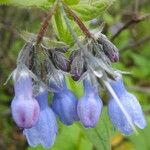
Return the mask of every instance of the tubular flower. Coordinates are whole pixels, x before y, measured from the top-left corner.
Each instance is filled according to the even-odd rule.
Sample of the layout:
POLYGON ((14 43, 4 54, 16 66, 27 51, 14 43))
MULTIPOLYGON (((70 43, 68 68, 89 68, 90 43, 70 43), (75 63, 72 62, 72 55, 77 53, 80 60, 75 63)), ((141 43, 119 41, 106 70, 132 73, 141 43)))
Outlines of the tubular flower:
POLYGON ((99 96, 96 88, 91 85, 90 80, 89 82, 86 78, 83 82, 84 86, 84 96, 82 97, 81 98, 78 103, 77 110, 79 118, 83 125, 87 128, 91 128, 95 127, 98 122, 102 109, 103 105, 101 100, 99 96))
MULTIPOLYGON (((124 108, 128 114, 131 118, 132 123, 141 129, 145 128, 146 124, 146 120, 145 119, 140 105, 136 97, 132 94, 128 92, 125 88, 121 77, 120 77, 115 80, 117 81, 114 81, 110 80, 110 84, 118 97, 120 101, 124 107, 124 108)), ((133 134, 134 131, 130 124, 128 122, 125 116, 116 102, 112 96, 111 95, 110 100, 108 106, 108 111, 110 119, 114 126, 125 135, 129 135, 133 134)))
MULTIPOLYGON (((61 88, 53 85, 54 88, 58 90, 54 94, 52 101, 52 107, 53 111, 57 114, 62 123, 64 123, 66 125, 71 125, 74 121, 78 121, 79 119, 77 113, 77 98, 74 94, 73 92, 68 89, 64 80, 63 79, 63 83, 61 88)), ((51 84, 50 85, 51 87, 51 84)))
POLYGON ((34 125, 35 125, 38 119, 39 115, 39 110, 40 110, 38 102, 33 98, 32 91, 32 80, 30 76, 26 70, 19 70, 19 71, 16 69, 13 75, 14 85, 15 96, 13 100, 12 99, 11 107, 12 115, 14 120, 19 127, 24 128, 30 128, 34 125))
POLYGON ((41 88, 39 93, 36 97, 37 100, 40 106, 40 113, 39 118, 36 124, 36 125, 29 129, 24 129, 23 133, 26 137, 29 144, 29 145, 34 147, 40 144, 44 147, 51 147, 54 143, 58 128, 57 125, 56 119, 54 114, 51 108, 49 108, 48 103, 48 92, 43 88, 41 88))

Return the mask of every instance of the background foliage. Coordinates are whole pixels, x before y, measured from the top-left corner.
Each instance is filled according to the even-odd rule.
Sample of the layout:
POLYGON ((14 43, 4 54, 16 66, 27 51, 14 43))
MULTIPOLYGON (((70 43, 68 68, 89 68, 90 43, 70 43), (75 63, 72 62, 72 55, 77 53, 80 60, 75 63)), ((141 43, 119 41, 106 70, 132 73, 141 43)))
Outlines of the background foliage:
MULTIPOLYGON (((105 22, 104 32, 117 46, 120 50, 120 62, 115 64, 114 67, 126 71, 130 71, 133 75, 126 75, 125 80, 126 84, 130 91, 136 95, 140 101, 146 114, 148 125, 144 130, 139 131, 139 134, 128 137, 125 137, 113 129, 111 125, 108 117, 106 108, 105 108, 96 129, 85 129, 78 123, 68 127, 59 122, 59 132, 55 144, 51 149, 54 150, 100 150, 107 150, 111 149, 118 150, 149 150, 150 148, 150 86, 150 30, 149 31, 150 22, 149 18, 150 10, 149 0, 132 0, 134 1, 126 0, 122 0, 114 2, 110 0, 90 0, 95 2, 93 5, 89 5, 91 1, 85 0, 73 0, 75 1, 65 0, 65 1, 86 23, 91 29, 102 24, 100 23, 105 22), (97 23, 93 25, 90 20, 96 18, 98 19, 97 23), (110 8, 107 7, 112 4, 110 8), (120 30, 119 34, 116 33, 120 30)), ((12 120, 10 112, 10 103, 13 96, 13 89, 11 81, 5 86, 3 85, 9 74, 15 67, 15 62, 18 52, 24 43, 24 41, 19 37, 19 32, 23 30, 35 33, 37 33, 40 27, 41 22, 45 15, 45 9, 46 11, 54 0, 28 0, 24 1, 20 0, 0 0, 0 4, 8 4, 6 5, 0 6, 0 149, 3 150, 9 149, 10 150, 41 150, 43 147, 32 148, 28 147, 25 139, 22 135, 20 131, 16 126, 12 120)), ((57 20, 55 26, 50 25, 48 29, 47 36, 50 37, 56 36, 53 32, 56 26, 64 32, 58 31, 60 39, 68 43, 71 43, 70 35, 65 27, 62 29, 61 19, 59 16, 59 12, 54 16, 57 20)), ((68 79, 67 82, 69 87, 80 97, 83 90, 81 84, 75 84, 72 80, 68 79)), ((80 34, 80 30, 73 24, 76 31, 80 34)), ((105 103, 107 103, 106 99, 105 103)))

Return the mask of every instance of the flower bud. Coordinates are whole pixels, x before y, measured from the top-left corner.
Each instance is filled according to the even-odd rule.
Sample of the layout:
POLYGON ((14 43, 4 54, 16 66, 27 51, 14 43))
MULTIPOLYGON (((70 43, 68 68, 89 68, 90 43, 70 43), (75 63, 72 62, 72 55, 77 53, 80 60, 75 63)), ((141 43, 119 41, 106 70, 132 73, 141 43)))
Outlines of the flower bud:
POLYGON ((77 81, 77 80, 81 79, 80 78, 86 70, 86 67, 85 62, 82 56, 80 51, 73 51, 70 57, 71 65, 70 73, 72 76, 73 80, 77 81))
MULTIPOLYGON (((142 129, 145 128, 146 124, 146 120, 145 119, 140 105, 136 97, 132 94, 128 92, 125 88, 121 77, 119 77, 115 80, 117 81, 110 80, 110 84, 115 92, 124 108, 130 117, 131 119, 132 124, 137 126, 138 127, 142 129)), ((110 100, 108 106, 108 111, 110 119, 114 126, 121 132, 126 135, 134 134, 133 133, 134 131, 121 109, 118 105, 114 98, 111 95, 110 100)))
POLYGON ((29 62, 30 62, 29 56, 34 47, 33 48, 33 43, 27 42, 20 51, 17 58, 17 65, 21 65, 22 64, 23 65, 24 64, 28 66, 29 66, 29 62))
POLYGON ((30 146, 34 147, 40 144, 44 147, 51 147, 54 143, 58 128, 57 125, 56 119, 54 114, 51 108, 49 108, 48 103, 48 92, 42 87, 40 87, 40 89, 39 93, 36 97, 37 100, 40 106, 41 111, 40 112, 39 118, 36 124, 36 125, 29 129, 24 129, 23 134, 25 135, 30 146))
POLYGON ((104 52, 108 58, 109 58, 111 62, 117 62, 119 59, 119 55, 118 50, 114 44, 110 41, 109 41, 105 35, 101 34, 98 40, 98 44, 99 42, 103 47, 104 52))
POLYGON ((55 50, 52 54, 52 60, 56 68, 63 70, 63 71, 68 72, 70 69, 70 63, 67 59, 63 53, 56 51, 55 50))
POLYGON ((32 82, 31 78, 28 73, 24 70, 15 70, 14 74, 13 75, 14 82, 15 96, 13 100, 12 99, 11 107, 12 115, 14 120, 19 127, 24 128, 30 128, 34 125, 35 125, 38 119, 39 115, 39 106, 37 101, 33 98, 32 93, 32 82))
POLYGON ((102 109, 103 105, 101 100, 98 94, 97 89, 91 85, 90 80, 89 82, 86 78, 83 83, 84 85, 84 96, 82 97, 81 98, 78 103, 77 108, 78 115, 81 122, 84 126, 84 127, 88 128, 92 128, 95 127, 98 122, 102 109))
POLYGON ((62 123, 64 123, 66 125, 71 125, 74 121, 78 121, 79 117, 78 119, 77 110, 77 98, 72 91, 68 90, 66 85, 64 81, 63 86, 60 90, 60 91, 55 92, 52 100, 52 107, 53 111, 57 114, 62 123))
POLYGON ((72 51, 69 58, 71 64, 72 62, 75 58, 76 57, 80 56, 81 55, 81 51, 79 50, 76 50, 72 51))

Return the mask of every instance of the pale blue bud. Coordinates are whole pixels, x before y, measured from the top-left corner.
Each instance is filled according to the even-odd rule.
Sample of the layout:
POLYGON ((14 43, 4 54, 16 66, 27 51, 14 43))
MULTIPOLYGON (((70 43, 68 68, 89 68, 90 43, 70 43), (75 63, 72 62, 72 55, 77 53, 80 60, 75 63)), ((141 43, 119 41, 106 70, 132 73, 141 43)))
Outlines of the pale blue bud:
POLYGON ((78 104, 77 98, 74 93, 67 88, 65 81, 63 81, 62 86, 63 87, 57 87, 54 83, 49 86, 52 87, 56 89, 57 91, 54 95, 52 101, 52 107, 53 111, 57 114, 62 123, 64 123, 66 125, 71 125, 74 121, 78 121, 79 119, 77 113, 77 102, 78 104))

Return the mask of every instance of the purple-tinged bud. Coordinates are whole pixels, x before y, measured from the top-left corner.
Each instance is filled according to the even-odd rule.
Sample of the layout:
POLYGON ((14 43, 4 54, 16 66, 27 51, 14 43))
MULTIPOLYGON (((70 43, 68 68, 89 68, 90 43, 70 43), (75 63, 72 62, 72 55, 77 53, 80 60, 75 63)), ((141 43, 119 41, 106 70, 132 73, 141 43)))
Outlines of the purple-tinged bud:
POLYGON ((76 50, 72 51, 69 58, 71 64, 72 62, 75 58, 76 57, 80 56, 81 55, 81 51, 79 50, 76 50))
POLYGON ((84 86, 84 96, 82 97, 81 98, 78 103, 77 108, 78 115, 81 122, 84 126, 84 127, 88 128, 92 128, 95 127, 98 122, 102 109, 103 106, 102 101, 99 96, 97 91, 96 87, 93 87, 90 82, 86 78, 83 82, 84 86))
POLYGON ((52 60, 55 67, 64 71, 67 72, 70 70, 70 63, 67 59, 63 53, 57 51, 53 51, 52 54, 52 60))
MULTIPOLYGON (((115 92, 124 108, 128 114, 131 118, 131 120, 132 124, 137 126, 138 127, 142 129, 145 128, 146 124, 146 121, 140 105, 136 97, 132 94, 128 92, 125 88, 121 77, 119 77, 115 80, 117 81, 110 80, 110 84, 115 92)), ((126 135, 130 135, 133 134, 134 131, 121 109, 115 100, 112 96, 110 96, 110 100, 108 106, 108 111, 110 119, 114 126, 115 127, 121 132, 126 135)))
POLYGON ((55 92, 52 101, 52 107, 53 111, 57 114, 62 123, 66 124, 64 125, 69 125, 73 124, 74 121, 78 121, 79 119, 77 113, 77 102, 78 104, 77 98, 73 92, 66 88, 68 87, 66 85, 64 81, 62 88, 61 87, 60 91, 55 92))
POLYGON ((98 40, 98 44, 99 42, 103 47, 104 52, 108 58, 109 58, 111 62, 117 62, 119 59, 119 53, 117 47, 110 41, 108 39, 105 35, 101 34, 100 35, 100 36, 98 40))
POLYGON ((55 139, 58 129, 56 119, 54 114, 52 110, 48 105, 48 92, 42 87, 40 87, 40 89, 39 93, 36 97, 37 100, 40 106, 41 111, 40 112, 39 118, 36 124, 36 125, 29 129, 24 129, 23 134, 25 135, 30 146, 34 147, 40 144, 44 147, 51 147, 54 143, 55 139))
POLYGON ((39 110, 40 110, 38 102, 33 98, 32 91, 32 81, 30 75, 26 71, 22 69, 23 70, 19 69, 21 70, 15 70, 14 74, 13 75, 14 84, 15 96, 13 100, 12 99, 11 107, 12 115, 14 120, 19 127, 24 128, 30 128, 34 125, 35 125, 38 119, 39 115, 39 110))
POLYGON ((87 68, 86 70, 86 65, 83 57, 82 56, 80 51, 79 50, 77 51, 73 51, 70 57, 71 65, 70 73, 72 76, 73 80, 78 81, 83 74, 85 71, 86 73, 87 68))

